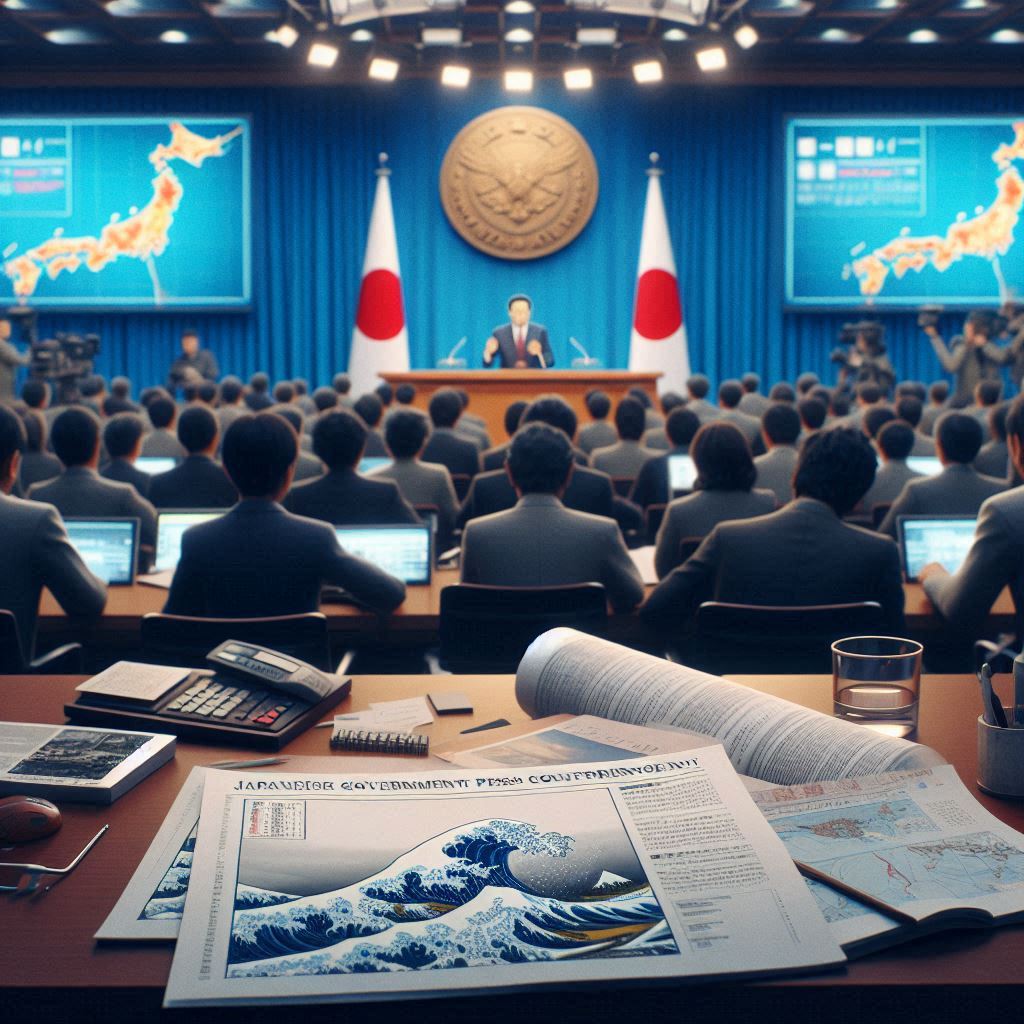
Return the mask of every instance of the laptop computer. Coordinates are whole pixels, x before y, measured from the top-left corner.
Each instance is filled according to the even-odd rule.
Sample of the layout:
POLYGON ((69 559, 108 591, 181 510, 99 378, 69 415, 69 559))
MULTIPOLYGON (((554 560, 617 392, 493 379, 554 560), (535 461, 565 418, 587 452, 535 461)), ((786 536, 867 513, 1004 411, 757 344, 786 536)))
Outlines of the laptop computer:
POLYGON ((119 518, 70 517, 64 520, 70 541, 88 568, 108 585, 131 585, 134 581, 139 539, 140 521, 137 517, 119 518))
POLYGON ((938 457, 932 456, 909 456, 906 460, 907 467, 918 473, 928 476, 936 475, 942 471, 942 465, 938 457))
POLYGON ((392 459, 388 457, 378 456, 364 457, 358 462, 357 471, 360 475, 365 475, 376 469, 393 464, 392 459))
POLYGON ((174 571, 180 558, 182 534, 192 526, 218 517, 224 514, 224 509, 182 509, 158 512, 157 527, 157 544, 154 570, 156 574, 174 571))
POLYGON ((904 574, 907 582, 916 582, 920 571, 924 566, 934 562, 939 563, 951 573, 956 572, 964 561, 973 542, 977 521, 975 517, 911 515, 898 517, 898 532, 904 574))
POLYGON ((339 543, 346 552, 366 559, 409 585, 425 585, 430 583, 432 568, 432 537, 429 525, 425 524, 336 526, 335 530, 339 543))
POLYGON ((172 457, 141 456, 136 459, 134 464, 137 469, 150 475, 154 475, 166 472, 175 468, 178 464, 178 460, 172 457))
POLYGON ((680 454, 668 456, 670 490, 673 494, 692 490, 697 476, 697 469, 690 455, 680 454))

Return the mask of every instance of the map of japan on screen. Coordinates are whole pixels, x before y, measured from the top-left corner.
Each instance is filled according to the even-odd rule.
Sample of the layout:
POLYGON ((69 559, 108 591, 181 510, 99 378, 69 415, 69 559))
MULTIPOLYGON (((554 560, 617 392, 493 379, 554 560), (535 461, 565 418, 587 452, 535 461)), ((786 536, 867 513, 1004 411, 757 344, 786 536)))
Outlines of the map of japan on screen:
POLYGON ((994 305, 1007 298, 1024 296, 1024 248, 1020 221, 1024 191, 1024 115, 977 118, 789 118, 786 127, 786 301, 792 305, 835 307, 909 307, 926 303, 942 303, 954 306, 994 305))
POLYGON ((7 118, 0 120, 0 302, 40 308, 108 308, 243 307, 250 303, 249 122, 245 117, 7 118))

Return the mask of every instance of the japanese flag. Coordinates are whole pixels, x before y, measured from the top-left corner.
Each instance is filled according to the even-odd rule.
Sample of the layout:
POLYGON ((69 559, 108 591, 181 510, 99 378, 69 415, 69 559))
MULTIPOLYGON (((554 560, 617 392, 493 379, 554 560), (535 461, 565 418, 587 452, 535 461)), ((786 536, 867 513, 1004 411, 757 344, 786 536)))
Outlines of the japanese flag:
POLYGON ((687 339, 680 298, 675 264, 660 184, 661 169, 655 166, 657 156, 652 154, 652 166, 648 171, 648 184, 643 222, 629 361, 629 369, 633 371, 661 371, 663 375, 658 382, 658 391, 674 390, 684 394, 684 384, 690 373, 687 339))
POLYGON ((355 397, 370 391, 381 382, 380 373, 386 371, 409 370, 408 338, 403 305, 398 254, 389 182, 390 171, 385 165, 386 157, 382 155, 370 223, 348 370, 355 397))

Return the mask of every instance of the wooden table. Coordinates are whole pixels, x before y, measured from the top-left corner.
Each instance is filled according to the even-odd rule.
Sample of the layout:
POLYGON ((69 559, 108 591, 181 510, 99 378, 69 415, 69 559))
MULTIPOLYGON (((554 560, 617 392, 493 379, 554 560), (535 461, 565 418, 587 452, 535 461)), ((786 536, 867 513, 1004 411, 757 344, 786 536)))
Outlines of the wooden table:
MULTIPOLYGON (((668 983, 573 991, 571 995, 547 992, 472 997, 455 1003, 441 1000, 331 1007, 192 1011, 178 1019, 212 1022, 295 1019, 368 1024, 400 1014, 405 1020, 449 1024, 456 1014, 465 1019, 523 1023, 555 1017, 582 1022, 695 1018, 770 1022, 891 1020, 972 1021, 997 1011, 1016 1018, 1024 948, 1024 927, 975 932, 945 933, 849 963, 845 971, 799 979, 689 987, 668 983)), ((155 1020, 172 956, 168 946, 136 944, 97 947, 91 937, 112 906, 143 855, 191 767, 242 753, 232 749, 179 743, 176 758, 108 808, 65 804, 65 827, 53 837, 20 849, 14 859, 63 864, 104 822, 112 828, 75 872, 34 903, 0 897, 0 1017, 5 1023, 52 1020, 113 1023, 155 1020)), ((933 676, 923 678, 919 738, 947 756, 978 800, 1011 826, 1024 830, 1024 806, 987 797, 977 791, 974 721, 980 707, 974 678, 933 676)), ((470 694, 476 713, 439 720, 426 729, 435 745, 453 738, 466 727, 502 717, 516 723, 526 719, 514 700, 511 676, 446 677, 431 683, 470 694)), ((6 698, 5 718, 18 721, 59 722, 76 678, 7 677, 0 681, 6 698)), ((830 710, 831 685, 826 677, 741 677, 743 683, 824 711, 830 710)), ((357 677, 345 709, 359 709, 374 701, 422 694, 424 678, 357 677)), ((286 749, 291 755, 327 755, 326 731, 310 730, 286 749)), ((346 755, 334 754, 340 769, 346 755)))
POLYGON ((601 388, 609 394, 614 404, 632 387, 641 387, 655 400, 659 372, 636 372, 617 370, 550 370, 456 369, 452 370, 425 370, 381 373, 382 378, 394 386, 407 382, 415 385, 417 392, 414 406, 425 410, 433 393, 444 387, 464 389, 471 395, 470 412, 485 418, 493 443, 498 444, 505 440, 504 414, 508 405, 517 400, 529 401, 544 393, 558 393, 574 408, 581 424, 589 422, 585 402, 585 394, 593 388, 601 388))

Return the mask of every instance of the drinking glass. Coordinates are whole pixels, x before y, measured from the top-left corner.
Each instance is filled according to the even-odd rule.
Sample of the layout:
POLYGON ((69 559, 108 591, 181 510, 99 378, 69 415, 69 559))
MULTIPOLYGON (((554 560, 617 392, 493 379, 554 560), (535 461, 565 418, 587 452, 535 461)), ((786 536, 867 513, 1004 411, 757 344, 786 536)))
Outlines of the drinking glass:
POLYGON ((832 646, 834 716, 868 726, 887 735, 902 737, 913 733, 917 729, 920 686, 920 677, 923 646, 916 641, 894 637, 862 636, 837 640, 832 646))

